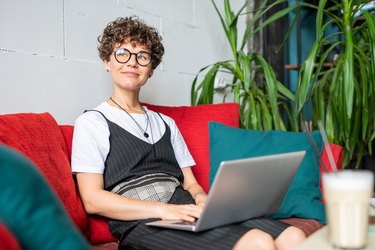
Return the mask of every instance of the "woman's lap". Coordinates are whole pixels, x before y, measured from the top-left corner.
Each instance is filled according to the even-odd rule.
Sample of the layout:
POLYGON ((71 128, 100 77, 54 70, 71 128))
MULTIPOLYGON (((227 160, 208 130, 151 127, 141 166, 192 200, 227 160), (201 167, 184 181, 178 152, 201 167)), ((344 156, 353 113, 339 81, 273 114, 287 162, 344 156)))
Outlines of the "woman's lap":
MULTIPOLYGON (((256 228, 268 233, 275 239, 279 235, 286 229, 289 225, 279 221, 262 217, 224 226, 197 233, 179 230, 152 227, 146 225, 144 223, 153 219, 135 222, 130 230, 127 230, 127 234, 121 240, 119 249, 231 249, 240 238, 248 231, 256 228)), ((194 201, 188 192, 178 188, 168 203, 181 204, 193 203, 194 201)))
POLYGON ((274 220, 265 218, 262 217, 235 224, 228 225, 197 233, 185 231, 169 229, 150 227, 142 223, 132 230, 120 244, 120 249, 201 249, 231 249, 240 238, 249 230, 257 228, 270 234, 274 238, 275 238, 290 225, 274 220))

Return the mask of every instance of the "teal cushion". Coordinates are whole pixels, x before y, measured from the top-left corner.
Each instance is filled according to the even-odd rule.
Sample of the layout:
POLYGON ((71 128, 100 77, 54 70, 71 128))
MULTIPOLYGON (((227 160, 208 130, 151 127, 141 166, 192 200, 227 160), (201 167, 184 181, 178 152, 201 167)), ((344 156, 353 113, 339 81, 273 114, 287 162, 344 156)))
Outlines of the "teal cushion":
MULTIPOLYGON (((320 170, 318 161, 309 143, 305 134, 301 132, 273 131, 262 131, 248 130, 230 127, 219 123, 212 122, 209 124, 210 146, 210 185, 212 183, 220 164, 224 160, 228 160, 291 152, 296 151, 305 150, 306 154, 299 168, 277 213, 270 215, 273 218, 286 218, 293 217, 313 219, 317 220, 323 224, 327 223, 326 222, 324 207, 323 203, 321 202, 322 196, 321 190, 319 186, 320 182, 320 170)), ((314 131, 312 135, 316 142, 319 149, 322 150, 323 144, 319 131, 314 131)))
POLYGON ((81 234, 69 218, 60 201, 42 176, 29 160, 25 158, 20 154, 4 146, 0 146, 0 219, 16 237, 23 249, 75 249, 79 250, 84 249, 90 249, 88 245, 81 234))

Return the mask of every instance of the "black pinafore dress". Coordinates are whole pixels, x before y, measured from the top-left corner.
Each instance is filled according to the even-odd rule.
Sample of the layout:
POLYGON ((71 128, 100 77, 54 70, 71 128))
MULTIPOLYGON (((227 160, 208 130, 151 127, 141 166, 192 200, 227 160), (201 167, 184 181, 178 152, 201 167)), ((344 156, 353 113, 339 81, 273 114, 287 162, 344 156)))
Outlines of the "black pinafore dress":
MULTIPOLYGON (((117 237, 120 241, 119 249, 194 249, 232 249, 235 244, 245 233, 254 228, 260 229, 268 233, 275 238, 290 225, 274 220, 262 217, 234 224, 219 227, 199 233, 146 226, 144 223, 158 219, 153 219, 126 221, 110 219, 109 226, 111 233, 117 237)), ((109 139, 110 143, 110 150, 105 162, 104 181, 105 189, 111 191, 114 187, 120 183, 139 178, 145 175, 157 173, 162 173, 174 177, 183 183, 183 175, 180 167, 175 157, 174 151, 171 142, 171 132, 169 127, 164 120, 165 132, 159 141, 151 144, 138 138, 105 117, 101 112, 97 111, 104 117, 108 124, 110 135, 109 139)), ((180 184, 174 192, 168 203, 173 204, 195 204, 194 200, 189 192, 185 190, 180 184)))

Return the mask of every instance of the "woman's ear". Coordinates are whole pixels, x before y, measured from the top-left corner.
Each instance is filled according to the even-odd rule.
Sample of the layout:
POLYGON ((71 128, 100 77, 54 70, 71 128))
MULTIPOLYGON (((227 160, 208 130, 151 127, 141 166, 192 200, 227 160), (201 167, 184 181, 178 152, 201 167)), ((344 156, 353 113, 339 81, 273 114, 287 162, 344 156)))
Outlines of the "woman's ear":
POLYGON ((110 64, 109 66, 109 61, 104 61, 104 65, 103 65, 106 71, 109 72, 111 71, 110 64))
POLYGON ((149 78, 151 78, 154 72, 154 69, 152 69, 149 74, 149 78))

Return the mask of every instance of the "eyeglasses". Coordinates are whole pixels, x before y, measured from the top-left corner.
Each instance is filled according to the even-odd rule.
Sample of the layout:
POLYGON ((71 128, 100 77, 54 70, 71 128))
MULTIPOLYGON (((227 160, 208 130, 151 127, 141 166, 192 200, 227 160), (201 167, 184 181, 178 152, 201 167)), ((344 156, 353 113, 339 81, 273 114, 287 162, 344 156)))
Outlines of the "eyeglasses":
POLYGON ((128 50, 129 49, 124 48, 120 48, 114 51, 115 60, 116 59, 119 63, 125 63, 129 61, 132 55, 135 55, 136 61, 140 66, 146 66, 150 64, 151 60, 151 54, 145 51, 141 51, 137 53, 133 53, 128 50))

